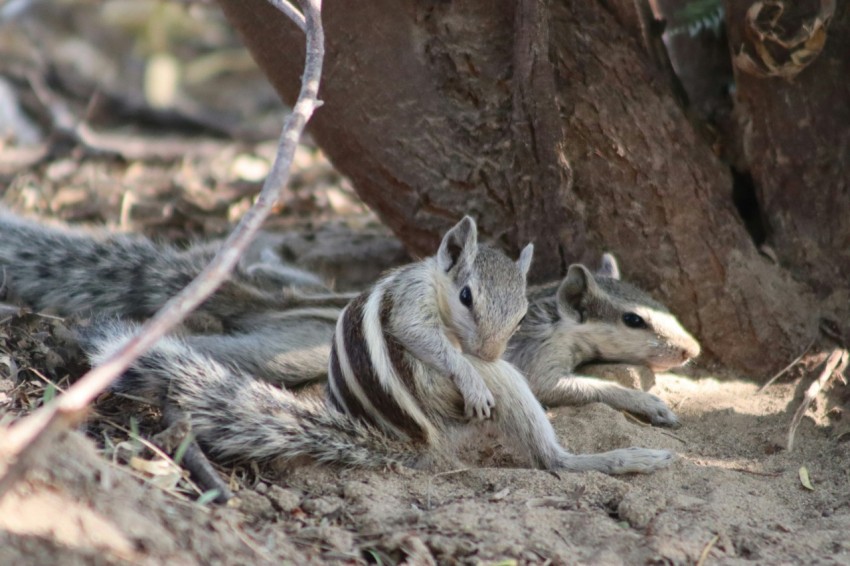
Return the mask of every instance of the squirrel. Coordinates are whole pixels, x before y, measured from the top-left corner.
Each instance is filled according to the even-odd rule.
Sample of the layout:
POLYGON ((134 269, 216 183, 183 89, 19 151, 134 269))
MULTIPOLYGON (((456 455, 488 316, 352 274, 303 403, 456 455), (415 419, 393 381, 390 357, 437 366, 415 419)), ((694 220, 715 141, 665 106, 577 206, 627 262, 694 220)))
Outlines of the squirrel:
MULTIPOLYGON (((550 406, 598 401, 648 418, 654 425, 677 426, 677 416, 655 395, 622 387, 610 381, 573 374, 584 363, 613 362, 646 365, 663 372, 698 356, 700 347, 665 306, 620 278, 617 261, 606 253, 595 276, 581 264, 573 264, 562 281, 532 288, 528 292, 530 307, 525 322, 509 343, 506 358, 522 370, 539 400, 550 406)), ((35 309, 51 308, 64 315, 97 313, 142 321, 153 314, 166 300, 200 272, 217 249, 214 244, 196 245, 185 250, 156 245, 144 237, 129 235, 101 235, 45 227, 0 210, 0 265, 8 291, 35 309)), ((326 379, 333 333, 341 309, 355 295, 331 293, 316 275, 282 263, 271 249, 264 249, 259 263, 239 265, 229 280, 190 317, 184 339, 192 348, 276 385, 292 388, 326 379)))
POLYGON ((596 362, 610 362, 647 365, 655 372, 662 372, 679 366, 700 355, 700 345, 682 326, 666 307, 641 290, 621 280, 619 267, 614 257, 607 253, 602 256, 602 266, 594 275, 582 264, 572 264, 562 282, 532 288, 529 293, 530 307, 524 323, 511 341, 506 358, 517 366, 526 376, 535 395, 545 406, 599 402, 646 417, 654 426, 679 426, 678 418, 659 397, 646 392, 623 387, 611 381, 573 374, 581 365, 596 362))
MULTIPOLYGON (((112 316, 135 321, 146 320, 202 271, 218 249, 216 243, 195 245, 183 250, 167 245, 159 245, 142 236, 66 229, 41 225, 0 209, 0 277, 9 297, 37 310, 51 310, 61 315, 112 316)), ((247 265, 238 265, 227 281, 184 322, 184 339, 195 349, 280 386, 295 387, 326 379, 331 339, 340 310, 354 295, 333 293, 312 273, 269 259, 274 254, 262 253, 263 261, 247 265)))
MULTIPOLYGON (((560 446, 551 424, 521 373, 501 356, 527 311, 526 278, 534 249, 529 243, 515 263, 497 249, 478 244, 476 223, 467 216, 445 235, 436 255, 387 273, 370 289, 350 301, 336 323, 329 361, 329 377, 323 401, 306 399, 243 374, 194 349, 181 337, 167 337, 134 363, 118 387, 153 397, 161 403, 173 403, 190 416, 196 436, 218 459, 294 464, 305 460, 371 468, 394 466, 426 466, 452 447, 457 435, 484 423, 493 424, 510 446, 525 453, 533 467, 572 471, 596 470, 611 474, 649 472, 667 466, 675 459, 671 451, 636 448, 621 449, 598 454, 573 455, 560 446)), ((98 322, 82 332, 82 345, 96 364, 134 333, 133 327, 122 321, 98 322)))

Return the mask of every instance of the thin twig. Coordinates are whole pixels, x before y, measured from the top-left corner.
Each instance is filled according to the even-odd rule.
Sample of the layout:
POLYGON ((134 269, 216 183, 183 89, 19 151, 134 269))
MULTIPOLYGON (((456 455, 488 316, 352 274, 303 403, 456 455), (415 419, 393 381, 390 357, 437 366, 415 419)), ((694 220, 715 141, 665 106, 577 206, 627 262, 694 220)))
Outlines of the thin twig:
POLYGON ((651 424, 644 421, 640 419, 636 416, 624 410, 620 410, 621 414, 625 416, 627 420, 629 420, 635 424, 642 427, 647 428, 652 426, 651 424))
POLYGON ((433 475, 429 477, 426 489, 426 509, 431 511, 431 496, 432 482, 434 478, 440 477, 462 473, 472 470, 474 468, 459 468, 461 469, 456 469, 438 473, 433 475))
POLYGON ((798 427, 803 417, 814 399, 822 389, 835 374, 842 373, 847 366, 848 360, 848 351, 840 348, 836 348, 832 352, 827 360, 823 370, 817 380, 812 383, 807 390, 803 400, 794 415, 788 430, 787 445, 787 451, 793 451, 794 439, 798 427))
POLYGON ((762 392, 771 385, 778 379, 796 365, 809 351, 817 340, 817 333, 815 336, 801 353, 800 355, 796 357, 793 361, 777 373, 758 389, 758 393, 762 392))
POLYGON ((259 546, 241 529, 241 525, 238 524, 234 525, 230 520, 226 522, 243 544, 261 558, 268 563, 275 563, 274 558, 269 553, 259 546))
POLYGON ((732 467, 728 470, 759 476, 770 477, 777 477, 781 476, 784 471, 774 472, 762 472, 748 469, 740 467, 732 467))
POLYGON ((299 11, 287 0, 269 0, 270 3, 285 14, 305 33, 307 33, 307 23, 304 15, 299 11))
POLYGON ((657 432, 663 435, 667 436, 676 440, 686 445, 689 443, 684 439, 677 435, 671 432, 663 430, 657 430, 657 432))
POLYGON ((324 54, 324 35, 321 23, 321 0, 301 0, 307 29, 305 67, 298 99, 283 127, 274 164, 253 206, 245 215, 208 266, 184 289, 164 305, 156 315, 145 323, 137 334, 97 367, 93 368, 63 394, 13 425, 5 434, 1 448, 11 462, 0 482, 0 495, 6 492, 24 473, 32 456, 56 433, 80 421, 85 417, 89 403, 125 371, 134 361, 183 320, 192 310, 209 297, 230 274, 276 202, 289 177, 289 171, 298 141, 310 116, 321 103, 317 97, 324 54))
POLYGON ((714 535, 706 545, 702 551, 698 560, 695 566, 703 566, 707 559, 710 552, 719 539, 719 535, 714 535))
POLYGON ((688 445, 687 441, 680 437, 668 431, 658 429, 658 427, 644 421, 627 411, 620 411, 626 418, 641 427, 647 428, 651 427, 659 433, 677 440, 682 443, 688 445))
MULTIPOLYGON (((169 136, 159 136, 155 138, 142 136, 129 137, 125 135, 97 131, 91 128, 85 118, 78 119, 66 102, 62 100, 52 91, 44 77, 33 69, 25 73, 31 89, 40 103, 50 113, 53 129, 91 153, 101 155, 116 155, 130 161, 155 159, 164 160, 174 160, 184 156, 190 147, 194 154, 203 155, 210 155, 221 151, 226 145, 222 142, 209 140, 201 142, 192 139, 169 136)), ((49 152, 45 152, 40 157, 46 157, 49 152)))

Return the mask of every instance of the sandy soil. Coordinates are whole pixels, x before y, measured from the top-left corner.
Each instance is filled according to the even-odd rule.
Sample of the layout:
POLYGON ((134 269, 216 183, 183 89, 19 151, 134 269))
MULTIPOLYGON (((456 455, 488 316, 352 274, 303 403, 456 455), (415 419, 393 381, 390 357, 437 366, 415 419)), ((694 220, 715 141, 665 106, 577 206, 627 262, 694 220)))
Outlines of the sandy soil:
POLYGON ((83 563, 297 563, 598 564, 791 563, 850 564, 849 443, 837 443, 827 430, 807 419, 799 429, 798 448, 791 454, 781 449, 795 387, 781 384, 760 395, 751 383, 659 375, 656 390, 676 408, 685 426, 673 432, 647 427, 601 404, 554 410, 550 414, 562 441, 578 453, 634 445, 673 449, 682 456, 670 469, 646 476, 609 477, 598 473, 569 474, 493 466, 487 457, 469 468, 440 472, 378 472, 304 468, 283 475, 230 482, 240 491, 227 508, 194 503, 130 475, 131 467, 110 464, 81 433, 70 433, 46 449, 31 474, 0 501, 0 564, 83 563), (803 487, 799 475, 801 465, 809 469, 813 491, 803 487))

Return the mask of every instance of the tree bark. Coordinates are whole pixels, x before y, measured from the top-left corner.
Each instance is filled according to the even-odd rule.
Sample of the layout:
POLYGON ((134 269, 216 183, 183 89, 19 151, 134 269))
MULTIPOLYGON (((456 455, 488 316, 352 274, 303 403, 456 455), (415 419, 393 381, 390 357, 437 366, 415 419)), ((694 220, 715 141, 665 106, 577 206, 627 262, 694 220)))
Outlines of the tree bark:
MULTIPOLYGON (((834 14, 825 28, 826 42, 821 53, 792 78, 759 77, 736 67, 736 109, 745 155, 766 221, 768 242, 775 251, 781 263, 792 271, 796 277, 808 283, 823 297, 836 291, 845 295, 843 319, 847 319, 846 295, 850 272, 850 164, 850 3, 837 1, 834 14)), ((825 5, 819 0, 777 2, 786 9, 774 28, 787 38, 812 24, 825 5)), ((753 2, 728 0, 727 5, 730 47, 734 55, 743 52, 754 54, 754 41, 745 15, 753 2)), ((791 53, 768 45, 778 64, 782 63, 791 53)))
MULTIPOLYGON (((325 0, 324 17, 328 41, 326 70, 321 94, 325 104, 311 124, 313 135, 339 169, 351 178, 361 197, 415 254, 433 253, 442 232, 466 212, 476 217, 483 232, 514 252, 527 241, 536 242, 534 280, 560 278, 571 261, 597 262, 602 251, 612 251, 620 257, 627 278, 657 294, 699 336, 709 357, 762 378, 794 358, 814 334, 815 322, 807 292, 757 253, 732 204, 730 174, 695 133, 670 95, 667 83, 646 63, 638 37, 600 3, 581 0, 563 2, 488 0, 457 2, 378 0, 363 2, 325 0)), ((226 14, 285 101, 292 100, 301 58, 299 31, 262 2, 221 1, 226 14)))

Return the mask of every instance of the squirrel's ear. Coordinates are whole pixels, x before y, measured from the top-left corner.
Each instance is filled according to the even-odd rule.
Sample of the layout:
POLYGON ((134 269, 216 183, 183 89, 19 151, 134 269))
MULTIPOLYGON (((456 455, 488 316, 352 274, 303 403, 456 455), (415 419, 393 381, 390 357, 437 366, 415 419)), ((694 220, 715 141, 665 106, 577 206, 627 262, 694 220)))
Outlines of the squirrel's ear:
POLYGON ((474 220, 470 216, 466 216, 445 234, 437 254, 438 266, 446 273, 459 263, 471 264, 477 254, 477 228, 474 220))
POLYGON ((522 273, 523 277, 526 277, 532 262, 534 249, 534 245, 530 242, 522 251, 518 260, 517 261, 517 265, 522 273))
POLYGON ((559 306, 568 306, 574 309, 578 309, 583 299, 588 295, 592 295, 596 293, 597 285, 593 276, 587 268, 580 264, 574 264, 569 267, 568 272, 558 289, 557 296, 559 306))
POLYGON ((603 253, 600 268, 597 272, 597 275, 600 276, 618 280, 620 279, 620 272, 617 260, 611 253, 603 253))

